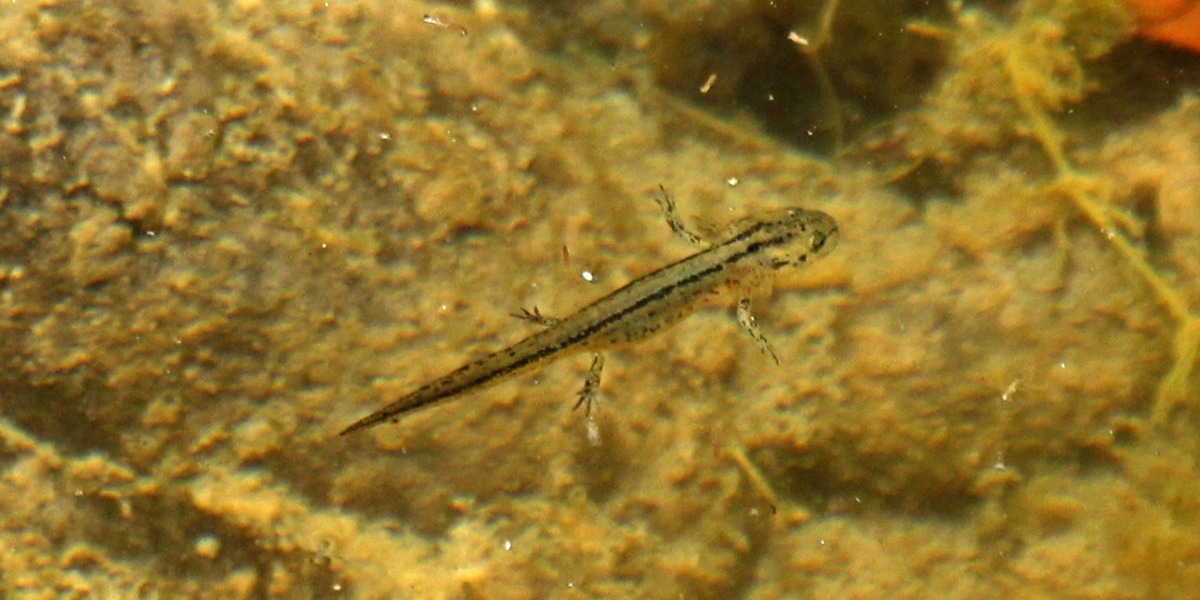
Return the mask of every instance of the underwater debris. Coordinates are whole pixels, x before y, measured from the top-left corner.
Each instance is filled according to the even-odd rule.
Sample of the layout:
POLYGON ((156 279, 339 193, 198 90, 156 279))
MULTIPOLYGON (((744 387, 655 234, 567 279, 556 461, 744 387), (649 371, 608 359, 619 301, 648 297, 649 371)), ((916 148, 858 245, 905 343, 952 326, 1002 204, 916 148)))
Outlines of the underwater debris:
POLYGON ((1142 36, 1196 52, 1200 52, 1200 1, 1172 0, 1126 0, 1126 3, 1135 14, 1138 22, 1138 34, 1142 36))

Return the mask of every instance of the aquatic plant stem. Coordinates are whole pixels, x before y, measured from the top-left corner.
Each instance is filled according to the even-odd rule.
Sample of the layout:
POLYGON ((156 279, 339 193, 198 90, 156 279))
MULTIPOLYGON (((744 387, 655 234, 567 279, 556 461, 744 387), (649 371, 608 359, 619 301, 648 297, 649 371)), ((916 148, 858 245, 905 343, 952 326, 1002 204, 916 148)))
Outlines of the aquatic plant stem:
POLYGON ((1156 425, 1165 423, 1172 409, 1186 400, 1190 377, 1200 354, 1200 317, 1193 313, 1184 300, 1149 264, 1142 253, 1117 229, 1101 205, 1088 195, 1086 186, 1077 185, 1087 177, 1075 170, 1066 156, 1061 134, 1045 111, 1022 86, 1015 55, 1005 57, 1005 68, 1013 85, 1017 102, 1030 127, 1032 135, 1046 153, 1055 169, 1058 187, 1128 263, 1142 280, 1148 284, 1155 296, 1179 325, 1173 340, 1173 364, 1159 384, 1149 422, 1156 425))

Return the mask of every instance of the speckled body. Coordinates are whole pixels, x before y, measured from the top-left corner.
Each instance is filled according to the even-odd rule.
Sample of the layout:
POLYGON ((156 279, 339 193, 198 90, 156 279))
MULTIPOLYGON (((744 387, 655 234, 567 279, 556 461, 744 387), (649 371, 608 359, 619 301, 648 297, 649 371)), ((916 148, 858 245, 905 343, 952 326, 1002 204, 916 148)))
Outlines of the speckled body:
POLYGON ((727 286, 741 286, 786 267, 799 267, 834 250, 839 229, 830 215, 817 211, 794 208, 772 211, 739 227, 730 238, 639 278, 515 344, 459 368, 424 385, 344 429, 342 435, 364 429, 462 394, 495 384, 567 355, 635 341, 657 332, 689 315, 703 299, 727 286))

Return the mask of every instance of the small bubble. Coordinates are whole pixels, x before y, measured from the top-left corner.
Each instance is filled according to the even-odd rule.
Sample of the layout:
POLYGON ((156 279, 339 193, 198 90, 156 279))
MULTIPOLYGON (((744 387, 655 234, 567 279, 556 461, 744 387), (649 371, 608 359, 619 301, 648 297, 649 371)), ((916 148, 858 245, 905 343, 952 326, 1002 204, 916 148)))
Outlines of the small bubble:
POLYGON ((600 430, 594 419, 589 418, 587 424, 587 439, 590 446, 595 447, 600 447, 602 440, 600 430))
POLYGON ((213 559, 219 554, 221 545, 219 539, 213 535, 209 534, 200 536, 194 543, 194 553, 202 558, 213 559))

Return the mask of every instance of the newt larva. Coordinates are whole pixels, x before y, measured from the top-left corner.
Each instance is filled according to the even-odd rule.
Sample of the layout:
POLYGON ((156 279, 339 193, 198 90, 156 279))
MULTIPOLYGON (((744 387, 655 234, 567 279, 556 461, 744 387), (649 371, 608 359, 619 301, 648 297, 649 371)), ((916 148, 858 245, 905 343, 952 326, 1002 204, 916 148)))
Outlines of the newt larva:
POLYGON ((664 190, 659 202, 673 231, 694 243, 704 245, 704 249, 636 279, 617 290, 560 319, 545 317, 535 309, 516 316, 544 325, 544 329, 483 358, 468 363, 425 384, 343 429, 341 435, 367 428, 429 406, 479 390, 579 351, 595 353, 592 365, 575 407, 586 403, 589 413, 597 390, 604 361, 599 350, 645 338, 688 316, 711 294, 732 286, 742 294, 737 305, 738 320, 764 352, 775 358, 775 353, 750 314, 748 286, 783 269, 800 267, 833 251, 840 233, 835 220, 823 212, 799 208, 775 209, 739 222, 727 239, 711 244, 686 228, 676 215, 674 203, 664 190))

